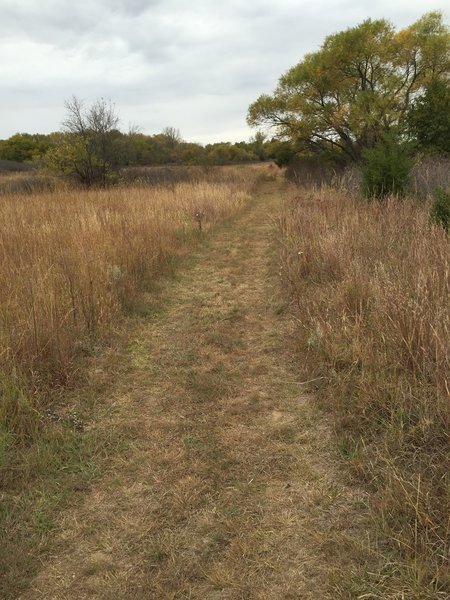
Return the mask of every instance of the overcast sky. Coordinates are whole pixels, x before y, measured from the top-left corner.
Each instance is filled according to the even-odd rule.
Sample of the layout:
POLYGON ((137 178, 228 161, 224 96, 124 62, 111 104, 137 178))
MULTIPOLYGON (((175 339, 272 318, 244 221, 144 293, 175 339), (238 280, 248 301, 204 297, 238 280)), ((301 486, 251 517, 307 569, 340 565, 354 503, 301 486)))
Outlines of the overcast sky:
POLYGON ((398 27, 405 27, 429 10, 442 9, 447 21, 450 13, 450 0, 284 0, 0 0, 0 139, 18 132, 49 132, 59 129, 64 116, 64 100, 74 94, 90 102, 101 96, 115 102, 124 130, 131 124, 139 126, 144 133, 158 133, 166 126, 178 127, 186 140, 204 142, 247 139, 252 134, 245 122, 247 106, 262 93, 272 91, 280 75, 301 59, 304 53, 316 50, 326 35, 359 23, 367 17, 387 17, 398 27))

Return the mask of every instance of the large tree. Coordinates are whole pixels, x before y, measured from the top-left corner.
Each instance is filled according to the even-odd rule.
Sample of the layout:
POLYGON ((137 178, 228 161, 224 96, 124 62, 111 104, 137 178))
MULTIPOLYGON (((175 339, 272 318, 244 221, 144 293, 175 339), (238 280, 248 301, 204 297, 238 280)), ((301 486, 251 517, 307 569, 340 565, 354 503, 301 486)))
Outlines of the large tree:
POLYGON ((363 149, 375 145, 386 132, 402 123, 414 99, 434 80, 448 81, 450 62, 450 33, 439 12, 430 12, 405 29, 398 31, 386 20, 367 20, 357 26, 327 37, 318 51, 306 55, 304 59, 282 76, 273 95, 263 95, 249 107, 248 122, 251 126, 268 125, 274 127, 279 138, 292 140, 298 151, 331 151, 356 161, 361 158, 363 149))

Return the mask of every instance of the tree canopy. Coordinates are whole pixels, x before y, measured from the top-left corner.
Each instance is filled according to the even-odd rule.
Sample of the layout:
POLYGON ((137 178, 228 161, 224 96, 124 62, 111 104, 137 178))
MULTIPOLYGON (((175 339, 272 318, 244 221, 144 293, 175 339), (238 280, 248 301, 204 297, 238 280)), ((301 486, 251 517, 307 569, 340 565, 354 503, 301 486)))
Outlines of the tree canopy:
POLYGON ((416 141, 420 150, 442 154, 450 155, 450 87, 445 81, 437 80, 428 85, 424 95, 418 98, 413 105, 408 116, 408 123, 410 132, 416 141))
POLYGON ((48 150, 50 146, 50 141, 49 136, 39 134, 17 133, 8 139, 0 141, 0 158, 11 161, 22 162, 38 161, 48 150))
POLYGON ((248 123, 252 126, 273 126, 279 138, 293 141, 297 151, 337 153, 353 161, 360 161, 364 148, 371 148, 390 130, 402 124, 413 102, 433 82, 439 80, 447 83, 450 70, 450 33, 439 12, 430 12, 408 27, 397 32, 387 20, 367 20, 359 25, 327 37, 318 51, 307 55, 281 77, 274 94, 260 96, 248 109, 248 123))

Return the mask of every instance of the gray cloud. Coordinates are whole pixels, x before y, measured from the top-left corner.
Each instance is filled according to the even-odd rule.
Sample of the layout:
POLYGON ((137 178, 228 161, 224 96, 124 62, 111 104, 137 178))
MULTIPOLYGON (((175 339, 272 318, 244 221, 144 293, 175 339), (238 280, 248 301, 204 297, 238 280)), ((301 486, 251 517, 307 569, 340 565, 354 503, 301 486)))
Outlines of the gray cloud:
POLYGON ((63 100, 73 94, 90 101, 100 96, 111 98, 117 104, 124 126, 135 122, 147 133, 157 132, 167 125, 178 127, 186 138, 205 142, 221 139, 243 139, 251 133, 244 123, 248 105, 262 93, 272 91, 280 74, 297 62, 305 52, 316 50, 326 35, 357 23, 370 16, 390 18, 397 26, 404 26, 416 19, 427 10, 440 8, 432 2, 426 8, 421 0, 398 0, 394 3, 386 0, 318 0, 314 2, 299 0, 260 0, 245 3, 240 0, 224 0, 220 5, 211 0, 192 0, 189 4, 179 0, 79 0, 70 4, 57 0, 0 0, 0 139, 17 131, 46 132, 58 129, 64 115, 63 100))

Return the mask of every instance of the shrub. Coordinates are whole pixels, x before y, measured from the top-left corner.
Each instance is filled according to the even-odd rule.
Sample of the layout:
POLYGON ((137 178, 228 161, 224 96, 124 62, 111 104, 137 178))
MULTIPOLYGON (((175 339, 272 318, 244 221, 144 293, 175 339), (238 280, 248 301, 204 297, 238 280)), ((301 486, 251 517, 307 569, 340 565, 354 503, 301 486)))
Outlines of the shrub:
POLYGON ((441 189, 437 189, 435 193, 435 199, 432 206, 431 213, 432 220, 443 227, 447 231, 449 231, 450 225, 450 193, 445 191, 441 189))
POLYGON ((364 161, 362 169, 362 183, 364 195, 369 198, 376 198, 381 199, 391 194, 399 196, 403 196, 406 190, 411 170, 413 166, 413 162, 410 145, 404 142, 395 134, 386 134, 378 144, 364 152, 364 161))

